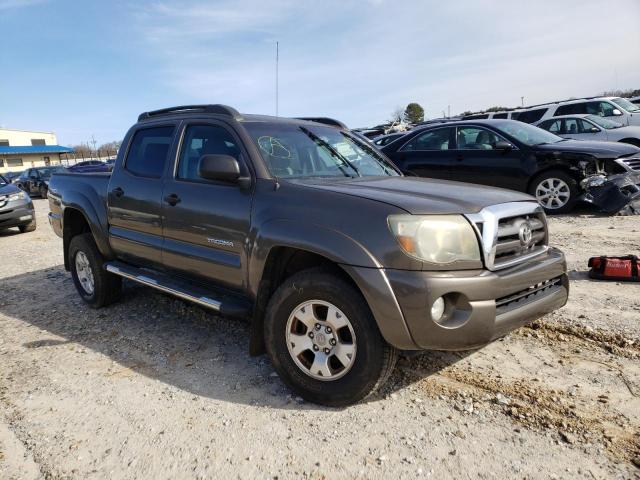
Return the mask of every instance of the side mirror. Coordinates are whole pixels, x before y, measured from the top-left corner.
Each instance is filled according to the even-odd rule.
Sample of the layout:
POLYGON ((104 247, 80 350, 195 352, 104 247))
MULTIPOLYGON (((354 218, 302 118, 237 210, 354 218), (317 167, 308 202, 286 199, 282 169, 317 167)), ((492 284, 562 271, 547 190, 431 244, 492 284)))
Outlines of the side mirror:
POLYGON ((513 149, 515 147, 510 142, 504 141, 499 141, 495 143, 494 148, 495 150, 499 150, 508 151, 513 149))
POLYGON ((623 115, 621 111, 618 109, 613 109, 612 112, 613 116, 621 116, 623 115))
POLYGON ((590 130, 591 133, 596 133, 600 132, 600 129, 596 127, 591 127, 590 130))
POLYGON ((229 155, 215 154, 207 154, 209 155, 204 155, 200 158, 198 168, 198 175, 203 179, 229 182, 237 182, 240 177, 240 166, 237 160, 233 157, 229 155))

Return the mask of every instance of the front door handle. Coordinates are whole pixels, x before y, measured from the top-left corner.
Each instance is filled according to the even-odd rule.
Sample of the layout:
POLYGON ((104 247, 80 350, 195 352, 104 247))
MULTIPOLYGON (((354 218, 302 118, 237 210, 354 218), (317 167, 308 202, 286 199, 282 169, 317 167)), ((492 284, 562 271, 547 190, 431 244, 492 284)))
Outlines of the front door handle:
POLYGON ((164 199, 170 206, 174 206, 178 204, 181 200, 177 194, 169 194, 171 195, 167 195, 164 199))
POLYGON ((121 187, 117 187, 112 190, 113 195, 118 198, 122 197, 124 195, 124 191, 121 187))

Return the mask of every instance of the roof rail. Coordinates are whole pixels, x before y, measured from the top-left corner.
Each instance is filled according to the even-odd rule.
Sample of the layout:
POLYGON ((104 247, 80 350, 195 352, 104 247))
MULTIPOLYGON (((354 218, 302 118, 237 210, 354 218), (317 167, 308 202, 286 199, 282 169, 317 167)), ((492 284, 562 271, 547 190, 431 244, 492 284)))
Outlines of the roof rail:
POLYGON ((138 116, 138 122, 153 117, 172 114, 193 113, 209 113, 229 116, 237 120, 242 119, 242 115, 238 111, 231 107, 220 104, 204 104, 200 105, 187 105, 171 107, 142 113, 138 116))
POLYGON ((295 119, 315 122, 337 127, 345 129, 349 128, 343 123, 335 119, 330 118, 326 117, 297 117, 295 119))

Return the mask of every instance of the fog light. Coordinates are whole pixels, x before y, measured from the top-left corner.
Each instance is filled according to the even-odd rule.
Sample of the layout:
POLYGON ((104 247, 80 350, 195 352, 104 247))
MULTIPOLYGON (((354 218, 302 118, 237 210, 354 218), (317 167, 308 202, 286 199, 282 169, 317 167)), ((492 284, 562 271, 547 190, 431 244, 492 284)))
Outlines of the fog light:
POLYGON ((441 320, 444 314, 445 310, 445 301, 443 297, 438 297, 433 303, 431 309, 431 316, 433 320, 437 322, 441 320))
POLYGON ((19 221, 24 221, 33 219, 31 215, 26 215, 28 216, 23 216, 19 217, 19 221))

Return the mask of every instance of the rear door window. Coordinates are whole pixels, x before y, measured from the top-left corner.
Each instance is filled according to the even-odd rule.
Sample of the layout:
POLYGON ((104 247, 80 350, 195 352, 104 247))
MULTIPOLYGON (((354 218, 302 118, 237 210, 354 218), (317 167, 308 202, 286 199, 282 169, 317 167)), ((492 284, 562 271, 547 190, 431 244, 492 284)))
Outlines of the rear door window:
POLYGON ((453 149, 453 146, 450 147, 450 140, 454 129, 450 127, 431 130, 421 134, 419 134, 403 146, 401 150, 406 151, 444 150, 453 149))
POLYGON ((175 128, 172 126, 164 126, 142 129, 137 131, 134 136, 125 162, 125 169, 132 174, 143 177, 160 178, 164 170, 171 145, 175 128))
POLYGON ((548 109, 546 108, 539 109, 524 111, 519 113, 516 120, 526 123, 532 123, 536 122, 542 118, 548 109))
POLYGON ((559 106, 555 112, 555 116, 570 115, 582 114, 587 113, 587 108, 585 102, 581 103, 576 103, 564 105, 559 106))

